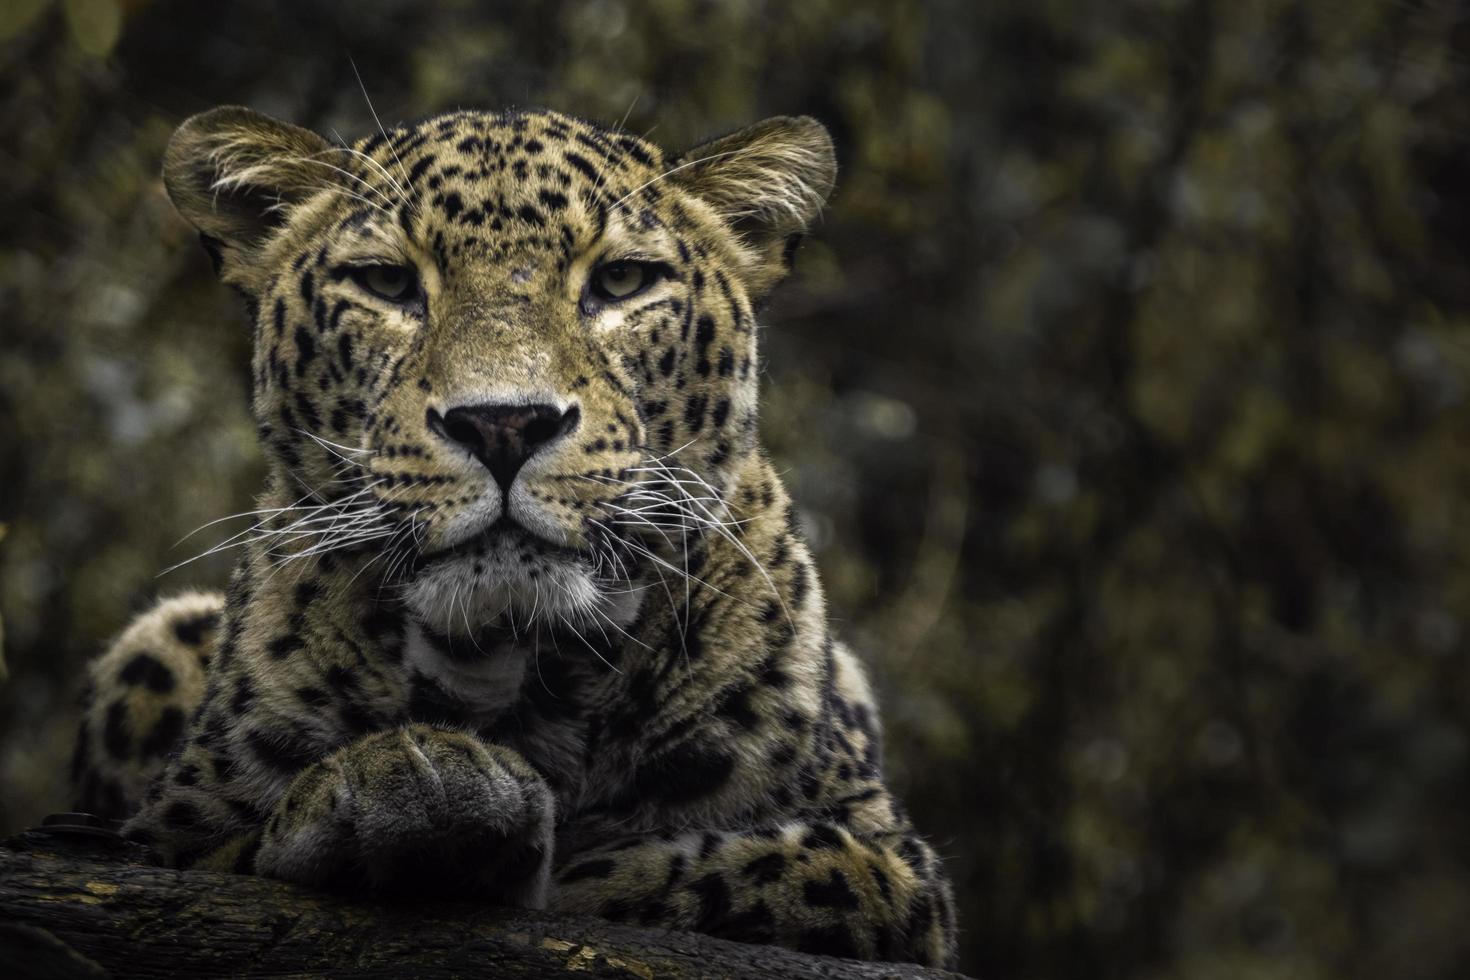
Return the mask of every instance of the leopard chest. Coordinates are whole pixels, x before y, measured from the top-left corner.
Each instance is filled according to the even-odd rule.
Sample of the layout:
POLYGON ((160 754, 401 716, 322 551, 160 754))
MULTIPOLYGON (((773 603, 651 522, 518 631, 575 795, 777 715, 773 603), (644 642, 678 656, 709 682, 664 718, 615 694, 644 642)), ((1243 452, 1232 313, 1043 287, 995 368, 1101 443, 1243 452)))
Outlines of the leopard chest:
POLYGON ((414 623, 407 632, 404 661, 407 668, 407 720, 474 732, 484 739, 519 751, 564 800, 577 795, 586 781, 594 724, 592 705, 600 698, 601 678, 573 652, 546 638, 505 633, 450 638, 414 623))

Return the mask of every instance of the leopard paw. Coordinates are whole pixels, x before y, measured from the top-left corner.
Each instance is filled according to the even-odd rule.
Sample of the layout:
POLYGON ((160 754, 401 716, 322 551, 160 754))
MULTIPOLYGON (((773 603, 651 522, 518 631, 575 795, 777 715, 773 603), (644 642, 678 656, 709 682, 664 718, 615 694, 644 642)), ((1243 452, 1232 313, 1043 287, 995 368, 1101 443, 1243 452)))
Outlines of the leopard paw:
POLYGON ((434 896, 472 896, 530 909, 546 906, 553 849, 554 804, 551 792, 539 775, 514 752, 467 735, 422 725, 368 735, 303 771, 287 789, 268 822, 255 861, 257 873, 308 884, 366 887, 379 894, 434 896))

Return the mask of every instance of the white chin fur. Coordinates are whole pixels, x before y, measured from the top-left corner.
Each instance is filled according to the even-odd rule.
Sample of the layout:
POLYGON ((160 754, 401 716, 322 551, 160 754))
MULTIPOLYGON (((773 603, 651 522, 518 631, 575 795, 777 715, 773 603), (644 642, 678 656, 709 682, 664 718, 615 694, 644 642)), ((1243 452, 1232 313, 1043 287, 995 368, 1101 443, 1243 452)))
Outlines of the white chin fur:
POLYGON ((520 631, 541 623, 551 626, 568 624, 579 630, 609 621, 621 627, 629 625, 637 615, 642 592, 622 585, 610 586, 615 595, 605 594, 606 584, 599 585, 583 562, 570 557, 538 555, 529 563, 518 557, 516 548, 491 548, 477 554, 449 556, 423 569, 408 588, 407 603, 418 619, 430 627, 451 636, 471 636, 489 625, 509 626, 520 631))

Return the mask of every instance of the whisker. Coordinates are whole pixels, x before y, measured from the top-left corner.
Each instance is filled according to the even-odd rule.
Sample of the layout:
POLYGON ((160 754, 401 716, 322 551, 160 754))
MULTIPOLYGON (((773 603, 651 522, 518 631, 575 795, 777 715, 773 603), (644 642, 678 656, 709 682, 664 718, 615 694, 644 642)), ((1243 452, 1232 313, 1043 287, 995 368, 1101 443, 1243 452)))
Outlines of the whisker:
POLYGON ((606 659, 571 623, 565 616, 558 614, 558 619, 571 631, 573 635, 591 650, 594 654, 600 660, 611 670, 620 675, 623 673, 622 671, 606 659))
POLYGON ((666 171, 638 186, 611 205, 609 211, 616 209, 629 199, 646 188, 690 167, 724 157, 735 155, 741 151, 733 150, 709 155, 685 162, 666 171))
POLYGON ((393 156, 400 172, 405 182, 409 182, 409 178, 397 151, 383 126, 373 105, 359 71, 354 61, 348 58, 352 67, 365 101, 383 139, 393 156))

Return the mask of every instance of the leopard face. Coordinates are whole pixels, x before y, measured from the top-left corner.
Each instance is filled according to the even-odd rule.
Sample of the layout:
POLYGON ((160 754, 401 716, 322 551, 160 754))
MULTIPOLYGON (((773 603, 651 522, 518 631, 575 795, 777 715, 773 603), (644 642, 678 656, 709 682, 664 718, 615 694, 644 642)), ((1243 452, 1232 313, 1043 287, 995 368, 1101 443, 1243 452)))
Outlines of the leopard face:
POLYGON ((226 108, 194 118, 177 133, 164 163, 170 194, 202 233, 223 278, 243 293, 255 315, 254 410, 283 508, 275 527, 284 558, 369 548, 422 621, 455 636, 503 622, 626 625, 634 618, 673 533, 699 522, 723 520, 722 492, 755 448, 757 383, 755 305, 787 269, 794 244, 831 189, 835 165, 826 131, 812 120, 777 118, 676 156, 636 137, 552 112, 458 112, 399 127, 348 147, 244 109, 226 108))

